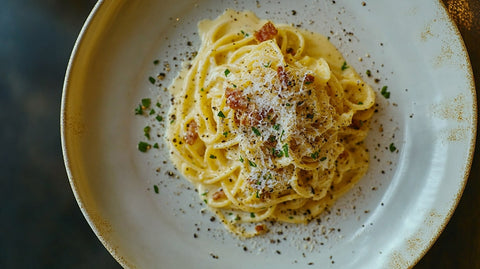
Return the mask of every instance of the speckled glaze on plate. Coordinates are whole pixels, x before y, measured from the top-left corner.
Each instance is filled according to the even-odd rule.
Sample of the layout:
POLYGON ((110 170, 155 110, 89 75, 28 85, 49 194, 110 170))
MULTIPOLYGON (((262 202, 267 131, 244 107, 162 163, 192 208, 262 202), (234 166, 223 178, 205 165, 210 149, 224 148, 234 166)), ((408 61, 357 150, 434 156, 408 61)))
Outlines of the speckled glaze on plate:
POLYGON ((426 252, 444 228, 462 193, 471 163, 476 129, 476 102, 472 72, 466 52, 459 34, 439 1, 179 1, 119 1, 98 1, 81 32, 73 52, 66 76, 62 104, 61 127, 65 164, 76 199, 89 224, 105 246, 123 267, 130 268, 306 268, 411 268, 426 252), (192 58, 200 43, 196 27, 198 21, 219 16, 226 8, 253 10, 259 17, 282 23, 291 23, 328 36, 349 62, 377 92, 378 104, 367 145, 371 155, 371 165, 368 173, 358 184, 318 220, 306 225, 271 224, 271 233, 265 236, 243 240, 230 235, 204 206, 194 189, 172 166, 163 139, 170 97, 165 89, 180 69, 183 61, 192 58), (152 126, 150 145, 159 144, 144 154, 137 149, 138 141, 145 141, 144 126, 152 126), (142 98, 152 98, 153 115, 134 115, 142 98), (387 99, 381 93, 385 85, 391 96, 387 99))

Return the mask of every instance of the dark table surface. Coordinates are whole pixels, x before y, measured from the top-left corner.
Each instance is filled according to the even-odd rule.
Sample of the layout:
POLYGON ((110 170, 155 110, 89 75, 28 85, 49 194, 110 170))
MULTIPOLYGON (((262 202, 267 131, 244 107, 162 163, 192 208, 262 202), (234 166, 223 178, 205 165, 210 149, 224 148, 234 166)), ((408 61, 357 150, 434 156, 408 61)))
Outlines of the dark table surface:
MULTIPOLYGON (((2 125, 0 132, 0 195, 2 202, 0 209, 0 268, 121 268, 95 236, 78 208, 69 184, 63 163, 60 139, 60 105, 64 74, 73 45, 82 25, 96 1, 89 0, 0 0, 0 121, 2 125)), ((438 240, 415 268, 480 268, 480 151, 477 145, 469 180, 456 211, 438 240)), ((443 0, 463 36, 472 63, 476 86, 480 84, 480 0, 443 0)))

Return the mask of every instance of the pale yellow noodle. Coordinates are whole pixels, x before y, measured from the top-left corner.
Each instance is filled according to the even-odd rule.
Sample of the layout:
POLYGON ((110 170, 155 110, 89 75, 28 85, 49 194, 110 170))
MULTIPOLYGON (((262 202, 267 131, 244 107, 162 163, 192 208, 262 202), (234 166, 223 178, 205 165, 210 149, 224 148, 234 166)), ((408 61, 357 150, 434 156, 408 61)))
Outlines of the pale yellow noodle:
POLYGON ((375 92, 361 78, 329 41, 324 36, 283 24, 275 25, 277 32, 265 40, 257 40, 256 31, 260 31, 267 21, 258 19, 251 11, 239 12, 228 10, 215 20, 206 20, 198 23, 202 43, 195 59, 180 74, 170 88, 174 99, 170 113, 171 121, 166 136, 172 160, 186 178, 195 184, 207 206, 215 212, 228 230, 241 237, 251 237, 266 232, 269 221, 280 221, 293 223, 305 223, 317 217, 353 186, 367 172, 369 157, 363 141, 367 135, 375 101, 375 92))

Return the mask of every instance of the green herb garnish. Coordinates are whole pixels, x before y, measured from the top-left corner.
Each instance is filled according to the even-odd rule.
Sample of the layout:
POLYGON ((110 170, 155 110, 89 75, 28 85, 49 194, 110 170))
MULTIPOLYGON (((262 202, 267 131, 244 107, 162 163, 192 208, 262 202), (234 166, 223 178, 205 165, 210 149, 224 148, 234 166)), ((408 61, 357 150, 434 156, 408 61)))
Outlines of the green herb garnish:
POLYGON ((261 136, 261 134, 259 130, 257 128, 253 127, 252 126, 252 130, 256 136, 261 136))
POLYGON ((396 151, 396 147, 395 147, 394 143, 391 143, 389 146, 389 150, 392 152, 396 151))
POLYGON ((136 109, 135 107, 135 115, 142 115, 143 113, 143 109, 141 104, 140 103, 136 109))
POLYGON ((222 118, 225 118, 225 116, 222 111, 219 111, 217 115, 222 118))
POLYGON ((225 69, 224 73, 226 77, 227 76, 229 76, 227 75, 231 72, 230 71, 229 69, 225 69))
POLYGON ((143 141, 139 142, 138 146, 138 150, 142 152, 147 152, 151 147, 151 146, 149 143, 145 142, 141 142, 143 141))
POLYGON ((283 157, 283 153, 284 154, 282 150, 278 150, 274 148, 272 148, 272 154, 277 157, 283 157))
POLYGON ((255 167, 257 167, 257 165, 253 162, 249 160, 248 161, 250 166, 255 167))
POLYGON ((154 187, 154 192, 158 194, 159 193, 159 189, 157 185, 152 186, 154 187))
POLYGON ((149 108, 151 104, 151 99, 149 98, 145 98, 141 100, 141 104, 143 108, 144 109, 149 108))
POLYGON ((289 157, 288 150, 288 144, 284 144, 282 148, 283 148, 284 153, 285 157, 289 157))
POLYGON ((388 89, 388 86, 383 86, 381 90, 381 92, 382 96, 383 96, 387 99, 389 99, 390 95, 390 92, 386 89, 388 89))
POLYGON ((342 72, 343 71, 347 69, 348 67, 349 69, 349 67, 346 62, 345 60, 342 66, 341 67, 342 72))
POLYGON ((150 132, 151 128, 150 126, 146 126, 145 128, 144 126, 143 132, 144 130, 144 134, 146 138, 150 139, 150 132))
POLYGON ((214 155, 212 153, 209 157, 209 158, 214 159, 218 158, 214 155))
POLYGON ((153 84, 155 84, 156 81, 155 78, 154 78, 151 76, 148 78, 150 83, 153 84))
POLYGON ((157 115, 156 118, 156 120, 160 122, 163 121, 163 117, 161 115, 157 115))
POLYGON ((251 218, 255 218, 255 214, 252 212, 251 211, 250 216, 251 218))

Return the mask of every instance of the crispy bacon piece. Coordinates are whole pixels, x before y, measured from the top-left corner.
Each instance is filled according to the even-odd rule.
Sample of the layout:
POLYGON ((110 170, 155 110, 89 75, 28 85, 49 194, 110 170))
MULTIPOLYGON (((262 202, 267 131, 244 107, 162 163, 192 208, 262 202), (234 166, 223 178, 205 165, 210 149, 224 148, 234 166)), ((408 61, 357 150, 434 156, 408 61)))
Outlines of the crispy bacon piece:
POLYGON ((198 137, 198 127, 197 123, 193 120, 187 124, 187 130, 184 136, 184 139, 187 144, 192 145, 193 145, 198 137))
POLYGON ((254 104, 249 102, 246 97, 243 96, 241 91, 236 89, 227 88, 225 93, 226 99, 226 105, 235 110, 235 123, 247 126, 255 126, 269 117, 273 113, 273 109, 258 109, 254 104))
POLYGON ((261 225, 256 225, 255 228, 255 232, 256 230, 257 234, 263 234, 267 232, 267 228, 265 224, 259 224, 261 225))
POLYGON ((226 198, 226 194, 224 192, 222 188, 221 190, 220 190, 216 192, 212 195, 213 200, 218 200, 226 198))
POLYGON ((314 82, 315 77, 314 76, 310 74, 306 74, 304 81, 305 84, 309 84, 314 82))
POLYGON ((262 26, 260 30, 254 32, 254 37, 260 42, 261 42, 272 39, 273 38, 277 35, 278 31, 275 27, 273 23, 269 21, 270 22, 268 22, 262 26))
POLYGON ((234 89, 230 88, 227 88, 225 93, 226 97, 226 103, 230 108, 235 109, 245 110, 246 109, 248 105, 247 100, 242 96, 242 92, 239 90, 234 89))

